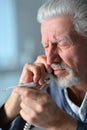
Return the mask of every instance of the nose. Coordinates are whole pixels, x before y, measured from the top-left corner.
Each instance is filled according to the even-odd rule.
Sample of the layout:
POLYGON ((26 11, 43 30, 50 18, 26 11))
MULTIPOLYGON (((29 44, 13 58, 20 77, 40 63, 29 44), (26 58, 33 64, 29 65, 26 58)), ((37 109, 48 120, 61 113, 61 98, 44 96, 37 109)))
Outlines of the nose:
POLYGON ((50 46, 48 49, 46 54, 47 58, 47 64, 50 65, 53 63, 57 63, 61 62, 61 56, 60 58, 57 46, 55 47, 50 46))

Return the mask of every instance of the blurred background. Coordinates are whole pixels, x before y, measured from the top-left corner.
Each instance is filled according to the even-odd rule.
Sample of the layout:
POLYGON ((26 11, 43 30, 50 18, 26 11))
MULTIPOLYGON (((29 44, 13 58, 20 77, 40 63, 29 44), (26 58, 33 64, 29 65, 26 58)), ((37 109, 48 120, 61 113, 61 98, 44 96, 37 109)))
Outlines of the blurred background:
MULTIPOLYGON (((4 88, 13 86, 18 84, 19 78, 23 67, 26 62, 30 62, 31 63, 35 61, 36 57, 40 54, 44 53, 44 51, 41 44, 40 25, 37 21, 37 11, 40 6, 46 0, 0 0, 0 88, 4 88)), ((1 95, 0 98, 1 98, 0 100, 4 100, 1 95)))
POLYGON ((34 62, 36 58, 39 54, 44 53, 43 50, 41 43, 40 45, 41 40, 40 31, 40 25, 37 21, 36 16, 37 18, 37 11, 40 6, 45 0, 0 0, 0 87, 5 87, 17 84, 22 70, 23 65, 27 62, 34 62))

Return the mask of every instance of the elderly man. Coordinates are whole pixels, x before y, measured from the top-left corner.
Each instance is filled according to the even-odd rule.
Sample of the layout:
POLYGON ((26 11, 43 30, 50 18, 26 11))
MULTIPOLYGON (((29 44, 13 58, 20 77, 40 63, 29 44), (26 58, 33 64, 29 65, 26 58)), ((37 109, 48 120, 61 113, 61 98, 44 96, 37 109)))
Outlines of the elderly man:
POLYGON ((39 9, 38 14, 38 19, 41 24, 42 45, 45 51, 45 55, 39 56, 34 64, 27 64, 25 65, 20 79, 20 83, 26 83, 32 81, 36 83, 36 88, 29 88, 19 87, 15 88, 11 96, 6 103, 1 109, 4 118, 5 122, 1 124, 2 128, 8 124, 9 130, 20 130, 24 129, 21 122, 24 122, 22 118, 27 122, 35 126, 48 130, 87 130, 87 69, 86 71, 87 63, 87 0, 49 0, 39 9), (52 82, 46 87, 48 87, 46 92, 39 89, 44 82, 44 80, 47 73, 52 76, 52 82), (11 121, 20 113, 21 117, 19 115, 12 123, 11 121), (11 101, 11 107, 8 107, 11 101), (20 103, 20 108, 19 106, 20 103))

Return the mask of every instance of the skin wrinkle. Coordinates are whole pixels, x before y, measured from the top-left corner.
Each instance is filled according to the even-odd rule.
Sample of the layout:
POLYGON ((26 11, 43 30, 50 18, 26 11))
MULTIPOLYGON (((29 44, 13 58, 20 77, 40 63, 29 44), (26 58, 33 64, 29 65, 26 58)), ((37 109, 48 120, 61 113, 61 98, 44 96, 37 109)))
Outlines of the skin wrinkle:
MULTIPOLYGON (((12 96, 6 103, 5 106, 5 113, 7 113, 7 117, 8 121, 10 119, 13 120, 16 116, 20 114, 23 119, 28 123, 47 130, 74 130, 85 127, 85 119, 84 122, 81 116, 84 116, 85 112, 83 112, 86 105, 85 100, 86 102, 87 83, 87 40, 85 30, 87 30, 85 27, 86 27, 87 23, 87 19, 83 19, 87 16, 86 8, 87 6, 87 2, 83 0, 76 0, 72 1, 68 0, 52 0, 40 8, 39 13, 40 18, 42 17, 41 29, 42 41, 43 46, 45 50, 45 54, 44 55, 40 55, 33 64, 28 63, 23 69, 23 72, 20 79, 21 83, 34 82, 35 82, 36 87, 39 88, 39 85, 43 84, 45 80, 46 74, 50 75, 49 73, 54 76, 54 82, 52 82, 51 87, 49 86, 50 95, 43 91, 38 89, 26 87, 17 87, 13 92, 17 94, 12 96), (72 103, 65 103, 65 98, 70 100, 75 104, 73 105, 82 106, 78 109, 74 109, 76 108, 74 107, 68 110, 68 106, 72 107, 72 103), (81 124, 80 122, 78 123, 77 116, 81 119, 81 124), (56 15, 57 16, 52 18, 52 15, 56 15), (21 100, 19 104, 18 99, 22 99, 21 100), (55 80, 57 83, 57 85, 54 84, 55 80), (44 20, 43 21, 45 15, 46 19, 44 20), (63 87, 63 89, 62 89, 58 87, 63 87), (66 94, 64 99, 64 94, 66 94), (64 14, 68 14, 69 15, 64 15, 64 14), (21 105, 21 108, 18 107, 21 105), (78 128, 77 129, 77 124, 78 124, 78 128), (15 109, 19 108, 19 110, 15 109), (80 123, 82 126, 79 125, 80 123), (49 18, 46 17, 51 17, 49 18)), ((10 122, 9 121, 4 123, 4 117, 2 122, 3 125, 10 122)), ((17 126, 16 125, 15 123, 13 127, 17 126)))
MULTIPOLYGON (((85 47, 81 45, 82 43, 80 42, 83 42, 85 46, 85 41, 83 37, 75 31, 74 26, 73 26, 71 17, 67 16, 59 16, 61 17, 56 17, 52 19, 50 19, 44 20, 44 21, 41 25, 42 42, 46 44, 46 46, 44 45, 43 44, 47 58, 47 61, 49 65, 54 64, 55 64, 55 65, 59 63, 59 64, 62 63, 66 64, 72 71, 73 69, 74 74, 78 77, 78 75, 80 79, 85 78, 80 74, 82 74, 81 71, 83 71, 83 69, 81 70, 80 64, 82 66, 84 66, 82 62, 81 64, 81 61, 79 65, 80 58, 80 56, 87 59, 86 56, 83 56, 83 51, 81 52, 79 51, 82 47, 85 52, 85 47), (55 39, 57 39, 61 37, 65 37, 65 36, 69 37, 70 45, 68 48, 64 48, 60 46, 58 47, 55 45, 53 44, 58 44, 55 41, 55 39), (58 22, 58 24, 54 24, 54 21, 58 22), (64 23, 62 20, 65 18, 64 23), (49 58, 47 57, 51 57, 51 59, 49 58), (61 25, 62 23, 62 27, 61 25), (68 28, 67 26, 68 24, 68 28), (58 51, 58 55, 57 53, 58 51), (82 56, 81 54, 82 52, 82 56), (51 62, 52 60, 52 64, 51 62), (68 61, 70 62, 67 62, 68 61)), ((87 53, 87 50, 86 51, 87 53)), ((87 66, 87 63, 86 64, 87 66)))

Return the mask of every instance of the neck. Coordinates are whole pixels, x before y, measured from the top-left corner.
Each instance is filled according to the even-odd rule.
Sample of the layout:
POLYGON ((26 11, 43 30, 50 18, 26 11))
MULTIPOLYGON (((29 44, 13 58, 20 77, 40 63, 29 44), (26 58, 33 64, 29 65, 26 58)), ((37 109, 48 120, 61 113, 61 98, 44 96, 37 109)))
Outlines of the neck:
POLYGON ((73 102, 78 106, 80 106, 84 98, 85 94, 87 91, 87 84, 81 84, 83 83, 79 84, 78 86, 74 86, 70 88, 67 88, 68 94, 69 97, 72 102, 73 102))

